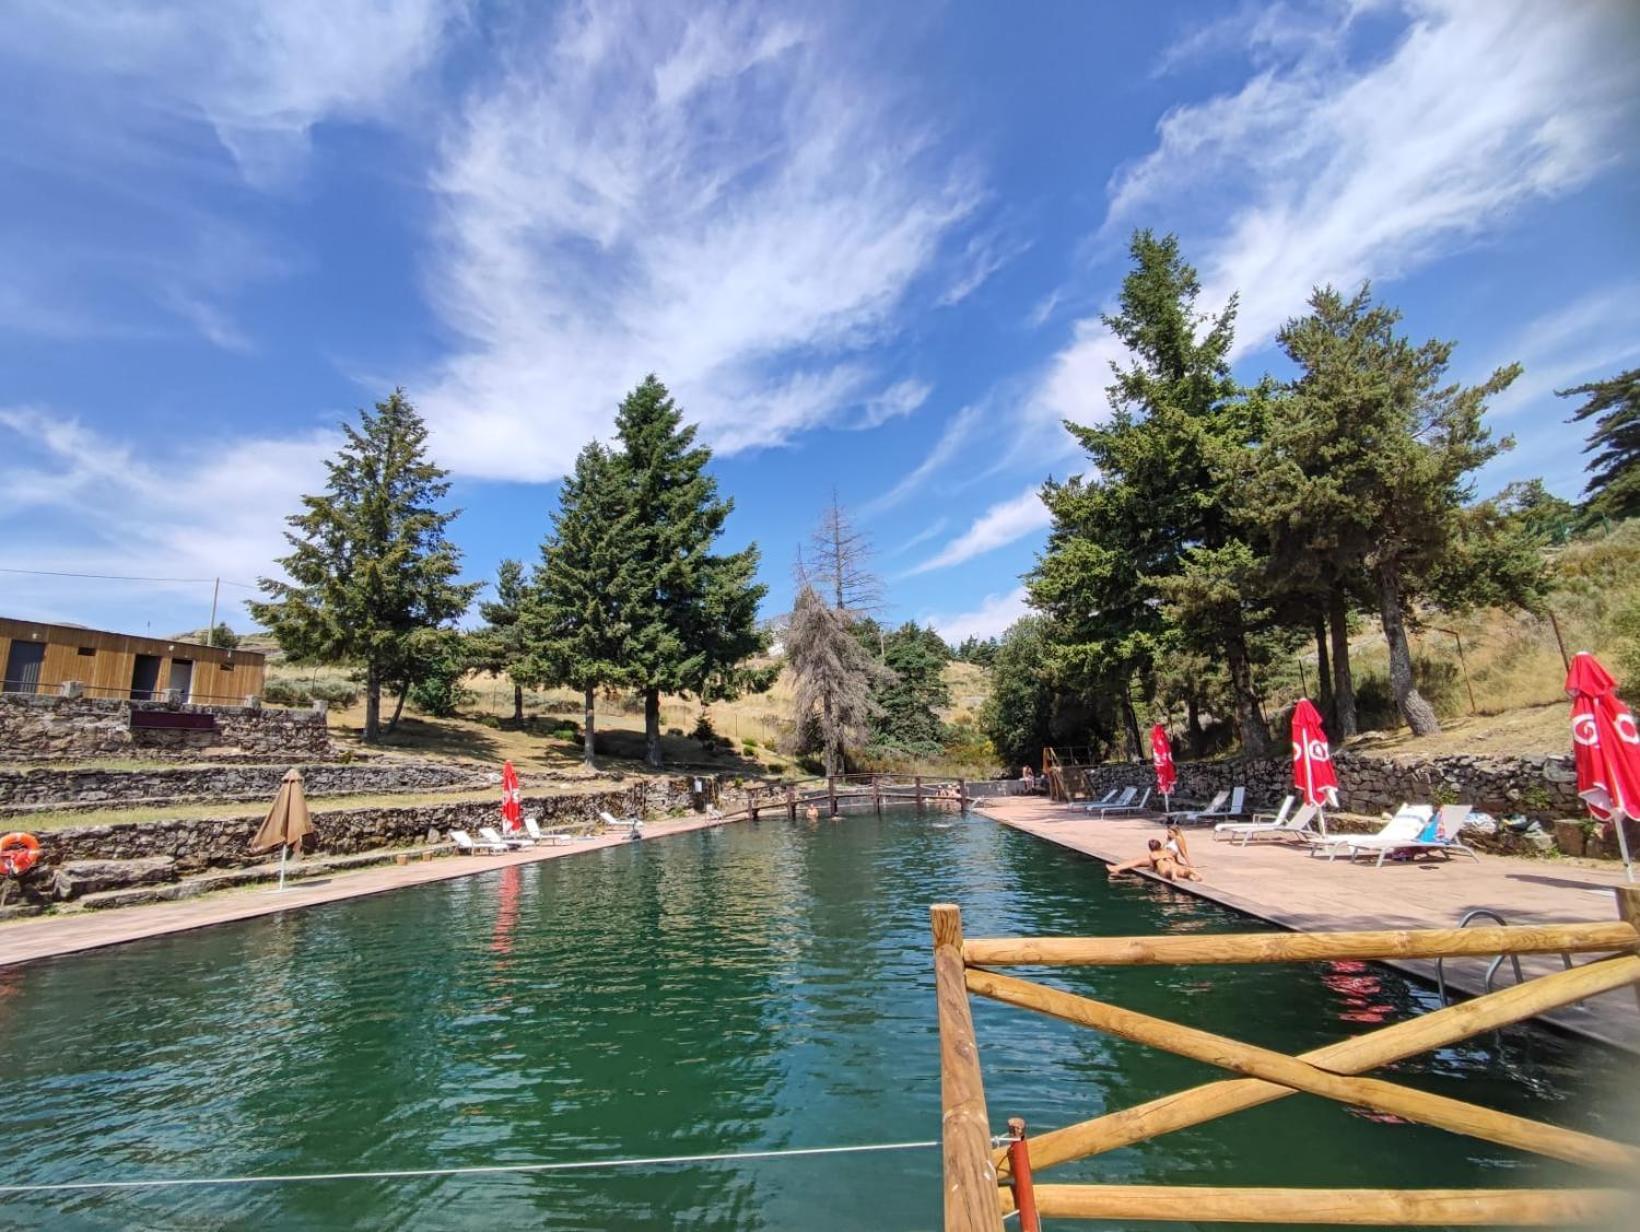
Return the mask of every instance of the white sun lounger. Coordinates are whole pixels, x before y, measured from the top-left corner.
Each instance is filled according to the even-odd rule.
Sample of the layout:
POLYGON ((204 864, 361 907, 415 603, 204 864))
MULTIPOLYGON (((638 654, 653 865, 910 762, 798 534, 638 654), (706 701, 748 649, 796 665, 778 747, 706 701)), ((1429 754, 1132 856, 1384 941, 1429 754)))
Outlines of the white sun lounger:
MULTIPOLYGON (((1415 806, 1405 809, 1378 834, 1370 836, 1344 836, 1338 846, 1348 851, 1352 861, 1357 854, 1377 852, 1376 867, 1381 867, 1389 855, 1397 851, 1418 852, 1439 852, 1447 858, 1456 850, 1479 862, 1478 854, 1459 840, 1458 835, 1464 821, 1472 810, 1471 805, 1445 805, 1435 815, 1436 836, 1432 839, 1423 838, 1431 822, 1427 806, 1415 806)), ((1335 850, 1330 853, 1329 859, 1338 854, 1335 850)))
POLYGON ((1121 803, 1101 808, 1098 812, 1102 818, 1113 814, 1142 812, 1147 810, 1152 789, 1147 787, 1136 799, 1128 803, 1121 803))
POLYGON ((1226 793, 1221 791, 1206 809, 1172 815, 1171 820, 1192 823, 1201 823, 1214 822, 1241 817, 1245 812, 1245 787, 1238 786, 1228 793, 1229 803, 1225 805, 1226 793))
MULTIPOLYGON (((1113 787, 1097 800, 1090 800, 1084 803, 1084 808, 1089 811, 1115 803, 1119 789, 1113 787)), ((1133 789, 1127 789, 1131 793, 1133 789)))
MULTIPOLYGON (((1272 821, 1233 823, 1218 823, 1215 827, 1214 839, 1223 838, 1244 846, 1253 838, 1270 837, 1283 839, 1296 838, 1302 841, 1312 841, 1319 837, 1310 827, 1320 813, 1317 806, 1306 804, 1290 817, 1282 816, 1272 821)), ((1283 806, 1283 813, 1287 813, 1287 806, 1283 806)), ((1293 801, 1289 796, 1288 805, 1293 801)))
POLYGON ((1085 805, 1086 812, 1101 812, 1106 809, 1126 806, 1133 800, 1137 792, 1137 788, 1130 786, 1121 790, 1120 794, 1114 798, 1108 795, 1103 800, 1085 805))
POLYGON ((492 844, 498 844, 507 849, 517 849, 534 845, 534 840, 520 836, 503 837, 493 826, 483 826, 478 829, 478 837, 485 842, 492 844))
POLYGON ((1403 804, 1400 810, 1377 832, 1369 835, 1336 835, 1313 845, 1310 854, 1325 853, 1330 862, 1340 854, 1347 854, 1352 861, 1357 854, 1364 852, 1379 852, 1381 865, 1383 856, 1398 848, 1415 845, 1434 814, 1434 810, 1428 805, 1403 804))
POLYGON ((606 811, 600 811, 599 816, 605 827, 611 829, 623 829, 627 831, 627 837, 634 839, 641 837, 641 819, 636 817, 628 819, 618 819, 606 811))
POLYGON ((510 849, 504 844, 493 844, 487 840, 477 842, 464 830, 449 830, 449 837, 456 844, 459 854, 506 854, 510 849))
POLYGON ((525 816, 523 823, 527 835, 538 844, 548 844, 561 845, 571 843, 575 837, 566 829, 543 830, 534 816, 525 816))

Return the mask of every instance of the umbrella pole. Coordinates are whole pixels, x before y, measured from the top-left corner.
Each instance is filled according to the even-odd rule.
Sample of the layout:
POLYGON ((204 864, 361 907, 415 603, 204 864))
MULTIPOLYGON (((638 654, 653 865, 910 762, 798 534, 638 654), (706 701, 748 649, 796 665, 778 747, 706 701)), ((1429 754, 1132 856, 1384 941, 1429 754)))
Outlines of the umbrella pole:
POLYGON ((1625 865, 1627 879, 1632 885, 1635 881, 1635 873, 1627 842, 1625 822, 1629 820, 1623 813, 1616 813, 1613 818, 1622 859, 1625 865))
POLYGON ((285 884, 286 866, 286 862, 288 854, 288 845, 281 844, 281 858, 280 862, 278 890, 282 891, 285 884))

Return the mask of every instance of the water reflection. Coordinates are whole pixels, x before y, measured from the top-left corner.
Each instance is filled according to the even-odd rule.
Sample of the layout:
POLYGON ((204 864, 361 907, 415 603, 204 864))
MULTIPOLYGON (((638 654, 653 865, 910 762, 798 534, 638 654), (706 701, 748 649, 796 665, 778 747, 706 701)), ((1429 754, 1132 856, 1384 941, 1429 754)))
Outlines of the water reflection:
MULTIPOLYGON (((1254 924, 1162 886, 1108 883, 1099 865, 990 824, 899 812, 809 823, 777 819, 599 851, 0 973, 8 1099, 0 1102, 0 1143, 17 1178, 54 1179, 368 1169, 633 1156, 934 1137, 938 1126, 937 1046, 928 949, 928 903, 960 901, 970 934, 1245 930, 1254 924)), ((933 1153, 659 1169, 42 1199, 7 1203, 7 1226, 79 1229, 214 1227, 890 1228, 933 1227, 938 1220, 938 1159, 933 1153)), ((1541 1180, 1539 1164, 1412 1124, 1369 1124, 1332 1104, 1297 1096, 1057 1173, 1202 1184, 1482 1185, 1500 1168, 1541 1180)), ((1046 982, 1288 1052, 1305 1051, 1427 1008, 1430 995, 1387 970, 1337 963, 1298 967, 1042 971, 1046 982)), ((1202 1065, 989 1002, 976 1006, 992 1118, 1020 1115, 1044 1130, 1220 1077, 1202 1065)), ((1393 1066, 1395 1080, 1600 1131, 1602 1052, 1515 1029, 1393 1066)))

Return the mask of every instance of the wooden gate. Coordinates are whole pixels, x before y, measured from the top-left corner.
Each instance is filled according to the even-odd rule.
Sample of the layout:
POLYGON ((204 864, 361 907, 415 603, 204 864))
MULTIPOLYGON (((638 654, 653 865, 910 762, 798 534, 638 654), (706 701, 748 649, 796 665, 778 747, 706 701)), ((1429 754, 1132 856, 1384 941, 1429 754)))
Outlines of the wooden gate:
POLYGON ((1027 1189, 1040 1216, 1104 1220, 1395 1225, 1566 1225, 1612 1218, 1628 1197, 1621 1189, 1364 1190, 1037 1183, 1036 1173, 1303 1092, 1593 1168, 1630 1180, 1640 1171, 1640 1148, 1365 1076, 1370 1071, 1626 985, 1640 985, 1640 889, 1618 889, 1620 919, 1612 922, 1460 929, 1148 936, 1123 938, 964 938, 957 905, 933 905, 934 961, 941 1047, 943 1165, 946 1232, 997 1232, 1027 1189), (1106 966, 1303 962, 1566 953, 1610 955, 1293 1057, 992 970, 1013 966, 1106 966), (1201 1061, 1237 1075, 1027 1139, 1028 1175, 1014 1178, 1007 1151, 992 1140, 968 995, 972 993, 1201 1061))

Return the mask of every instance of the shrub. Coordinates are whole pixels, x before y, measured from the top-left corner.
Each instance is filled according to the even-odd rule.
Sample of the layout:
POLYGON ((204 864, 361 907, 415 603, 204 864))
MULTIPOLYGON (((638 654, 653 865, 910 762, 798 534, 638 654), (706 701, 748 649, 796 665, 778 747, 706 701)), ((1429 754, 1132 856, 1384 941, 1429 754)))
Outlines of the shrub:
POLYGON ((297 707, 311 705, 314 699, 312 693, 292 679, 268 679, 264 685, 262 695, 264 701, 276 705, 297 707))
POLYGON ((713 727, 708 715, 704 711, 700 716, 691 734, 693 739, 706 744, 715 743, 719 738, 718 734, 713 727))
POLYGON ((346 709, 356 704, 360 695, 360 689, 357 684, 344 680, 322 680, 314 683, 310 689, 311 696, 315 699, 324 701, 330 705, 346 709))

